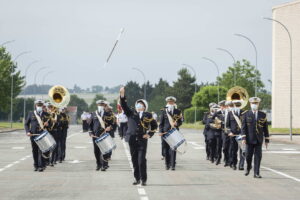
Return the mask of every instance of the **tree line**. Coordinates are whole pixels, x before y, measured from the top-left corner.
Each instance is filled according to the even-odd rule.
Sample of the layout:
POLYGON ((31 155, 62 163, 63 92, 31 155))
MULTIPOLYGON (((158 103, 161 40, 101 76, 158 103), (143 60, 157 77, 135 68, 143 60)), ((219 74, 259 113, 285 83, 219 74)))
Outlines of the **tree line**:
MULTIPOLYGON (((225 99, 227 91, 234 86, 234 72, 236 79, 236 85, 243 87, 247 90, 250 96, 253 96, 255 91, 254 82, 257 77, 257 87, 258 95, 262 100, 261 108, 271 110, 271 94, 265 88, 264 84, 261 80, 261 74, 250 62, 246 60, 236 62, 233 66, 229 66, 226 72, 217 77, 216 81, 211 83, 196 83, 196 77, 192 76, 190 72, 187 68, 183 68, 178 71, 178 77, 175 81, 171 83, 160 78, 157 83, 152 84, 149 81, 141 85, 134 81, 128 81, 125 86, 129 105, 133 107, 136 100, 144 97, 144 90, 146 87, 146 99, 149 104, 149 110, 160 114, 160 110, 166 105, 165 98, 168 96, 175 96, 177 99, 177 107, 183 111, 186 122, 193 122, 195 109, 197 113, 197 121, 201 120, 204 112, 208 110, 208 104, 211 102, 217 102, 218 92, 218 82, 220 86, 219 90, 220 100, 225 99)), ((13 62, 9 53, 2 47, 0 50, 0 120, 5 120, 9 119, 10 111, 11 82, 13 77, 13 103, 14 107, 13 114, 14 120, 19 120, 23 115, 23 108, 24 98, 16 98, 22 92, 26 94, 34 94, 38 93, 47 94, 51 85, 44 85, 40 86, 34 85, 30 85, 24 89, 24 77, 17 68, 17 63, 13 62)), ((82 90, 79 86, 75 85, 73 89, 69 89, 71 94, 70 106, 78 106, 78 111, 77 115, 79 118, 83 111, 87 111, 91 112, 96 110, 96 100, 105 98, 103 94, 108 91, 111 93, 118 93, 120 86, 110 88, 101 86, 93 86, 88 90, 82 90), (88 105, 85 100, 72 93, 83 93, 88 91, 95 93, 99 93, 95 96, 91 105, 88 105)), ((33 109, 33 105, 34 99, 30 98, 26 102, 27 111, 33 109)), ((116 98, 111 104, 115 111, 117 102, 116 98)))

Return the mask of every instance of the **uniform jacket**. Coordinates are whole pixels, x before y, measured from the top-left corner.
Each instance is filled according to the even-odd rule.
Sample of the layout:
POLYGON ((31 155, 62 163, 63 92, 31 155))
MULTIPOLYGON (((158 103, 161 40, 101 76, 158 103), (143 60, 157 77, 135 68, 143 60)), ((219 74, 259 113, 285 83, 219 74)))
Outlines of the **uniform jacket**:
POLYGON ((159 127, 159 131, 162 133, 164 133, 168 131, 172 128, 169 122, 168 116, 167 115, 167 111, 172 118, 174 122, 177 122, 177 126, 174 128, 178 128, 176 129, 179 130, 179 128, 182 124, 182 115, 180 110, 179 109, 175 109, 174 108, 173 113, 171 113, 165 109, 163 109, 161 114, 159 127))
POLYGON ((125 133, 131 137, 134 136, 138 139, 143 139, 143 135, 147 134, 151 137, 153 136, 156 131, 158 127, 157 121, 153 118, 152 114, 148 112, 143 112, 142 118, 140 118, 139 113, 135 111, 136 110, 128 108, 126 97, 122 98, 120 98, 120 100, 121 106, 125 114, 128 118, 128 126, 127 133, 125 133))
POLYGON ((265 113, 261 111, 257 111, 257 120, 256 118, 253 112, 254 111, 247 111, 243 114, 242 121, 242 134, 243 136, 246 140, 247 144, 262 144, 265 136, 265 142, 269 142, 269 134, 267 120, 266 115, 265 113))
MULTIPOLYGON (((232 132, 234 135, 238 135, 241 134, 241 129, 236 121, 236 120, 233 114, 234 111, 229 111, 228 114, 227 118, 226 127, 228 131, 228 133, 232 132)), ((243 110, 240 110, 239 114, 235 114, 240 120, 241 122, 241 117, 244 112, 243 110)))
MULTIPOLYGON (((41 134, 43 130, 42 130, 34 113, 35 112, 30 112, 28 115, 27 119, 26 119, 24 127, 25 127, 26 133, 30 132, 32 134, 41 134)), ((51 126, 51 122, 49 114, 46 112, 41 112, 41 114, 39 115, 43 123, 46 122, 48 122, 49 125, 47 126, 49 127, 51 126)), ((43 127, 46 128, 48 127, 43 127)))
POLYGON ((101 117, 101 115, 98 111, 94 111, 91 116, 91 120, 89 124, 89 132, 94 135, 98 137, 103 133, 104 133, 105 129, 106 128, 110 126, 111 127, 111 131, 115 131, 114 130, 116 127, 116 123, 115 118, 112 112, 108 112, 104 111, 102 118, 104 122, 105 126, 106 127, 102 127, 100 122, 97 116, 96 112, 97 112, 100 117, 101 117))

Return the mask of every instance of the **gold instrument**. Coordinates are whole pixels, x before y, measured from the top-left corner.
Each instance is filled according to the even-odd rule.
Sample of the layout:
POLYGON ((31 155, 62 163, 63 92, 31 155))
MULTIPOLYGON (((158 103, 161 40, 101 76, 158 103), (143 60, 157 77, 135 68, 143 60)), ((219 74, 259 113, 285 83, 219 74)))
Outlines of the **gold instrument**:
POLYGON ((48 95, 49 95, 51 104, 53 104, 55 107, 60 108, 66 107, 69 103, 70 99, 70 94, 66 88, 62 86, 58 85, 55 86, 54 86, 49 90, 48 95))
POLYGON ((227 92, 226 99, 227 101, 240 100, 242 101, 242 105, 240 107, 241 109, 247 106, 248 101, 249 99, 249 95, 246 89, 243 88, 239 86, 236 86, 232 88, 227 92))
POLYGON ((222 121, 217 117, 215 117, 214 122, 215 123, 210 123, 210 127, 216 129, 221 129, 222 127, 222 121))

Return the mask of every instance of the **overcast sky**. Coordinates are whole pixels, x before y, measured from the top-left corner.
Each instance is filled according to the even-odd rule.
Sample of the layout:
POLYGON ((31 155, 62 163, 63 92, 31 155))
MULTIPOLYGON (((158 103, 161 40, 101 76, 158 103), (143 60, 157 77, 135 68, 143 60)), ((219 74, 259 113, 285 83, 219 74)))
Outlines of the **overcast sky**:
POLYGON ((171 82, 177 79, 177 73, 183 62, 195 67, 197 74, 197 82, 215 81, 217 72, 213 65, 202 59, 203 55, 216 61, 220 68, 220 72, 225 72, 228 66, 232 63, 232 59, 223 52, 216 50, 217 46, 231 51, 236 59, 247 59, 254 63, 255 59, 254 50, 248 41, 233 35, 235 33, 245 34, 255 42, 258 50, 258 65, 268 89, 270 85, 267 80, 271 78, 271 28, 272 24, 268 21, 262 19, 263 16, 272 17, 272 7, 290 1, 286 0, 147 0, 8 0, 0 0, 0 43, 10 40, 16 41, 5 46, 15 56, 23 51, 32 51, 31 53, 18 58, 19 67, 24 74, 27 64, 37 59, 41 61, 29 69, 28 83, 33 84, 34 76, 39 67, 49 66, 49 68, 41 72, 37 80, 40 85, 43 78, 48 71, 55 71, 44 80, 48 84, 61 84, 71 88, 75 84, 85 88, 92 85, 115 86, 133 80, 142 83, 144 78, 136 71, 132 71, 132 67, 138 67, 145 72, 147 79, 153 84, 161 77, 171 82), (124 27, 125 31, 107 67, 103 69, 102 67, 122 27, 124 27))

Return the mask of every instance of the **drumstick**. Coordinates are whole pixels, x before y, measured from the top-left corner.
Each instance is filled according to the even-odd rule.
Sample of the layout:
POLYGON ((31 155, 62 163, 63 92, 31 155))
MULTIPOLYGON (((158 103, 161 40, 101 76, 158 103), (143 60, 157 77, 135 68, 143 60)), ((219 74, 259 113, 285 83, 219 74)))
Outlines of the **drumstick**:
POLYGON ((123 32, 124 32, 124 28, 121 28, 120 32, 117 38, 111 51, 107 59, 106 58, 106 62, 104 64, 103 68, 105 68, 109 61, 118 43, 123 32))

